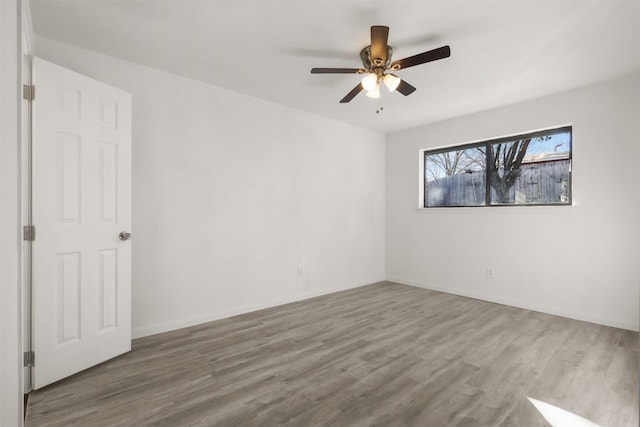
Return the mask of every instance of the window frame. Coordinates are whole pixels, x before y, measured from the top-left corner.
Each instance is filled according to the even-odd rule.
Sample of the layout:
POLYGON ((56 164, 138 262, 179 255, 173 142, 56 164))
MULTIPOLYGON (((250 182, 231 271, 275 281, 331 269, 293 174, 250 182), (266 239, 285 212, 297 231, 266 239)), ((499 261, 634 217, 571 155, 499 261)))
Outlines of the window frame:
POLYGON ((564 125, 562 126, 550 128, 473 142, 432 149, 424 149, 419 151, 422 153, 420 169, 421 173, 421 186, 420 209, 449 208, 480 208, 503 207, 525 207, 548 206, 573 206, 573 179, 572 175, 573 157, 573 125, 564 125), (491 186, 488 174, 488 166, 490 158, 490 152, 489 147, 494 144, 507 143, 529 138, 535 138, 560 133, 569 133, 569 151, 567 160, 569 160, 568 181, 568 201, 564 203, 513 203, 491 204, 491 186), (485 151, 485 168, 484 172, 485 190, 485 200, 484 205, 459 205, 437 206, 427 206, 427 191, 428 187, 426 174, 427 156, 462 150, 472 149, 478 147, 484 147, 485 151))

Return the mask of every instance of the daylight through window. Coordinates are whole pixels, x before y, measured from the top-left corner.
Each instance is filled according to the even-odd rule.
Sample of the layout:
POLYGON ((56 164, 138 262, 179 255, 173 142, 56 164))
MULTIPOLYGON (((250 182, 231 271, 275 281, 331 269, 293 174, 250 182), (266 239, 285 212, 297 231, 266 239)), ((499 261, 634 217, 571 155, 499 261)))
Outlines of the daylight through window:
POLYGON ((515 205, 571 205, 571 173, 572 131, 571 127, 554 129, 436 150, 424 151, 424 207, 494 206, 515 205))

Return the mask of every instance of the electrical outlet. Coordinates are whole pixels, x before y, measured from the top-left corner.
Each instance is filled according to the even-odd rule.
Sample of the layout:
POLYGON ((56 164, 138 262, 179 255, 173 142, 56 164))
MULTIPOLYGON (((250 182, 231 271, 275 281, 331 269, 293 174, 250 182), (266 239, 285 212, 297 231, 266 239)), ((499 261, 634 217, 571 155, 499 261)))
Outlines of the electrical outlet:
POLYGON ((486 270, 486 277, 491 279, 495 278, 495 272, 493 268, 494 267, 487 267, 486 270))

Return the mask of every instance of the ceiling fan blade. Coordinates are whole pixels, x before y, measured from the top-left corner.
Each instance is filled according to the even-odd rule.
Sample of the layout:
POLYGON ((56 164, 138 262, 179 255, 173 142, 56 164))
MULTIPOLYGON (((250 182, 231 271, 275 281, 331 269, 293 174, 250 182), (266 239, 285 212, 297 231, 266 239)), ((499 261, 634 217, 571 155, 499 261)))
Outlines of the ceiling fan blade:
POLYGON ((425 52, 409 57, 395 61, 391 63, 390 68, 394 70, 404 69, 410 67, 437 60, 446 58, 450 56, 450 46, 444 46, 439 48, 425 52))
POLYGON ((365 72, 365 70, 360 68, 312 68, 311 71, 312 74, 336 74, 334 73, 342 74, 342 73, 346 74, 361 73, 365 72))
POLYGON ((405 96, 407 96, 414 92, 416 89, 415 87, 403 80, 401 80, 400 83, 396 89, 399 92, 405 96))
POLYGON ((381 59, 381 63, 382 65, 386 64, 387 58, 387 47, 389 27, 385 26, 371 26, 371 46, 370 50, 371 54, 371 62, 375 65, 375 59, 381 59))
POLYGON ((363 90, 362 84, 360 82, 356 87, 349 92, 344 98, 340 100, 340 103, 347 103, 351 101, 355 96, 363 90))

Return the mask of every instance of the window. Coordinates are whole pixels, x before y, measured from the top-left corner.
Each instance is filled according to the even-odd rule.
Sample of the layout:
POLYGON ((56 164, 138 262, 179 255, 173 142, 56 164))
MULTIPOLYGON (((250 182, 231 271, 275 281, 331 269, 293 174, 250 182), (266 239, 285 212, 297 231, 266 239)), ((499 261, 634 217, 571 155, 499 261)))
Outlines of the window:
POLYGON ((493 206, 516 205, 571 205, 571 173, 572 127, 564 127, 442 149, 424 151, 424 207, 493 206))

